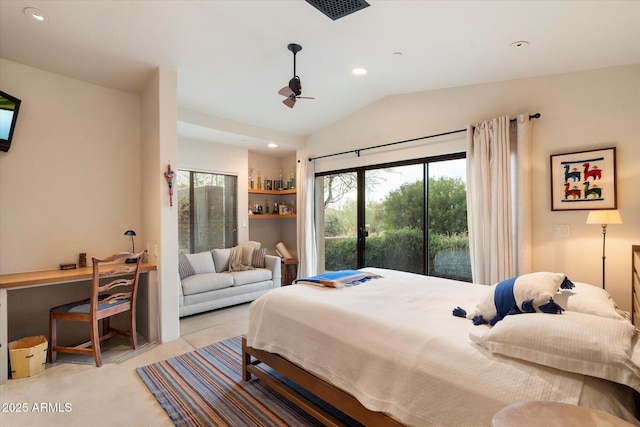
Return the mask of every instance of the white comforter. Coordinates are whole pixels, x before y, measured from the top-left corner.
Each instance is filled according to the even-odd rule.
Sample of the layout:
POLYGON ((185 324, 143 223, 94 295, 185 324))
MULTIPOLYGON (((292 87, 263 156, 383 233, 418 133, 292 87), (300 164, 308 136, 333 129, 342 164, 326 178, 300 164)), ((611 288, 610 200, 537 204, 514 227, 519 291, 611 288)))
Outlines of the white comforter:
MULTIPOLYGON (((529 400, 549 400, 578 404, 583 388, 584 376, 495 356, 469 340, 469 333, 488 326, 476 326, 469 320, 452 316, 454 306, 474 307, 489 288, 455 281, 380 269, 367 268, 383 277, 350 288, 336 289, 305 285, 296 285, 274 290, 255 301, 251 306, 248 343, 252 347, 279 354, 353 395, 367 408, 386 413, 407 425, 426 426, 489 426, 494 414, 511 403, 529 400)), ((603 382, 597 386, 609 387, 609 383, 603 382)))

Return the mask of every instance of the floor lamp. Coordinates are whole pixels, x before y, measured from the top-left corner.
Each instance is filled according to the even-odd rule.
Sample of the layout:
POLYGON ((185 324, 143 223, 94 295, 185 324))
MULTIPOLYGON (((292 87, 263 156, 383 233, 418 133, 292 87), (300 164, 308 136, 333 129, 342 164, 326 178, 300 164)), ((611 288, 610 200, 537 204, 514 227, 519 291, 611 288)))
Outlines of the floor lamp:
POLYGON ((602 227, 602 235, 603 239, 602 246, 602 286, 605 290, 605 242, 607 225, 612 224, 622 224, 621 217, 617 210, 597 210, 595 211, 590 211, 586 223, 589 224, 600 224, 602 227))

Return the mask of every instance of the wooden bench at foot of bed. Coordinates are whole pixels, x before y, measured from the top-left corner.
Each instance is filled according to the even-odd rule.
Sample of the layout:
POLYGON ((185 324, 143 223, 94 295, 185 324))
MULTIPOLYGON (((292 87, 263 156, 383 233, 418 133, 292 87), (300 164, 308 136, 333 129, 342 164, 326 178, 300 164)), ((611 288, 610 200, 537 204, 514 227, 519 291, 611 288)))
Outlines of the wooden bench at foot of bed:
POLYGON ((401 423, 380 412, 374 412, 364 407, 356 398, 333 385, 319 378, 296 365, 279 355, 252 348, 247 345, 246 337, 242 337, 242 381, 249 381, 253 375, 285 397, 300 408, 327 426, 343 426, 344 424, 328 413, 315 405, 301 395, 284 386, 263 371, 257 368, 257 364, 264 363, 298 385, 364 425, 389 426, 404 426, 401 423))

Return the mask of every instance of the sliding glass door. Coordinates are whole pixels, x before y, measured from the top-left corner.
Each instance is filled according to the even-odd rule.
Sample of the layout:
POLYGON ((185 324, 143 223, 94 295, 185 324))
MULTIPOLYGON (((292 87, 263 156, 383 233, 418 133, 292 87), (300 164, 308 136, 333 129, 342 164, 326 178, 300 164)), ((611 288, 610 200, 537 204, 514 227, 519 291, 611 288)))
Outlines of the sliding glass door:
POLYGON ((424 219, 425 215, 424 164, 413 164, 364 171, 364 228, 362 232, 364 246, 362 266, 378 267, 418 273, 424 273, 424 219))
POLYGON ((318 174, 316 178, 317 199, 316 204, 316 215, 321 238, 320 245, 320 270, 329 271, 367 267, 378 267, 471 281, 466 220, 466 178, 464 153, 458 155, 416 160, 406 162, 318 174))
POLYGON ((178 208, 178 227, 179 253, 195 253, 213 249, 231 247, 237 244, 237 177, 228 175, 184 170, 178 170, 175 186, 177 190, 178 208))
POLYGON ((466 163, 465 158, 434 162, 430 162, 427 166, 428 185, 427 198, 428 213, 427 222, 428 245, 427 250, 427 269, 430 275, 467 281, 472 280, 469 252, 466 193, 466 163))
POLYGON ((316 178, 317 194, 323 196, 316 201, 316 208, 323 232, 319 233, 322 237, 320 242, 325 251, 320 251, 324 256, 324 266, 326 271, 333 271, 358 268, 358 235, 359 237, 357 202, 358 193, 357 188, 357 172, 353 171, 324 175, 316 178))

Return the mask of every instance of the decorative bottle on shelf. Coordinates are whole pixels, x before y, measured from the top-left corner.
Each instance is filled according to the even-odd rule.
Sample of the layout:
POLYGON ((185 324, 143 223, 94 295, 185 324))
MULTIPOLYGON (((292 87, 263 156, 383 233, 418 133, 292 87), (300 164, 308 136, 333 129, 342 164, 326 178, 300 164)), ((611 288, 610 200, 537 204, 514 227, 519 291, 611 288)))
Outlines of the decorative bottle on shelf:
POLYGON ((274 212, 272 213, 277 214, 279 213, 278 207, 278 203, 276 201, 274 204, 274 212))
POLYGON ((263 189, 262 184, 262 180, 260 172, 258 172, 257 189, 261 190, 263 189))
POLYGON ((290 177, 288 183, 288 188, 290 189, 294 189, 295 187, 295 172, 293 168, 292 169, 290 175, 290 177))

